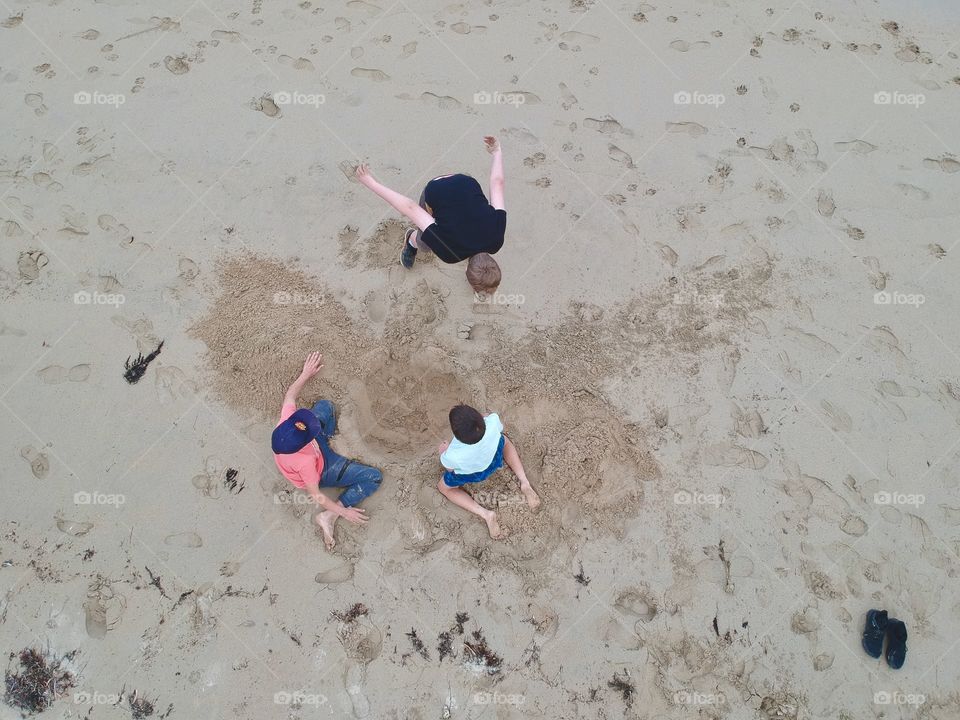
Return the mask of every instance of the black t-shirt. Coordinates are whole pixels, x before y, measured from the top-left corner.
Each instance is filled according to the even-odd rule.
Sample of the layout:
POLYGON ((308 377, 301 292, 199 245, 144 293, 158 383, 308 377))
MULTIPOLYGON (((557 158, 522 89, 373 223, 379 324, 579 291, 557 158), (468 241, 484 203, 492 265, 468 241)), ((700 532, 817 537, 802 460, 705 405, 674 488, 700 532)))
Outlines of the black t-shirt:
POLYGON ((503 246, 506 223, 506 210, 495 210, 489 203, 478 182, 472 177, 461 173, 447 177, 431 180, 424 189, 424 200, 432 213, 435 221, 422 234, 422 238, 439 259, 447 263, 458 263, 478 253, 495 254, 503 246))

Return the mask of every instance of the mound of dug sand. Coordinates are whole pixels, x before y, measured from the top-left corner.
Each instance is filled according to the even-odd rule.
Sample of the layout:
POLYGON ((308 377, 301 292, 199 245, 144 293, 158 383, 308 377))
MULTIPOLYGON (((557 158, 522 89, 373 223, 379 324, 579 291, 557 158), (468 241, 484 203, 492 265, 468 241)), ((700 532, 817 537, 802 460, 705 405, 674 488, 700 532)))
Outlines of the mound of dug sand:
POLYGON ((574 524, 615 532, 642 500, 642 482, 659 478, 659 470, 647 448, 641 427, 628 424, 595 390, 617 368, 614 354, 602 351, 612 329, 600 323, 584 324, 578 315, 547 331, 531 332, 518 343, 494 337, 491 352, 468 364, 428 331, 445 313, 442 299, 421 283, 394 298, 396 309, 377 338, 368 328, 361 328, 319 282, 272 259, 254 256, 226 258, 219 267, 220 291, 205 316, 192 329, 192 334, 206 343, 211 386, 222 401, 243 414, 274 418, 284 391, 299 370, 307 353, 318 348, 325 353, 321 380, 308 388, 301 402, 312 402, 320 392, 334 400, 350 420, 341 425, 352 447, 361 447, 364 461, 397 468, 400 503, 420 496, 409 492, 410 483, 434 484, 441 471, 429 458, 449 435, 447 416, 450 407, 460 401, 499 412, 545 505, 536 516, 519 499, 517 480, 507 468, 475 490, 481 503, 499 508, 507 534, 545 534, 552 528, 574 524), (533 361, 537 372, 519 372, 533 361))

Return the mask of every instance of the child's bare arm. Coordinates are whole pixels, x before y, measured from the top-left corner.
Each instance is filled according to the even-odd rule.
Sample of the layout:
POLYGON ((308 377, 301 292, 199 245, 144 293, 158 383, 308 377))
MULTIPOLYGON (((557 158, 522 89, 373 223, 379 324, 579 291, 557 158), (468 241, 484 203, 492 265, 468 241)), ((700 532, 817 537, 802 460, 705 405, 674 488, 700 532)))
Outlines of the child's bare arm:
POLYGON ((355 174, 359 182, 371 190, 383 199, 395 209, 406 217, 421 230, 425 230, 429 225, 433 224, 434 219, 431 215, 412 199, 385 186, 374 178, 366 164, 362 164, 357 167, 355 174))
POLYGON ((504 197, 504 177, 502 151, 499 142, 495 136, 486 136, 483 138, 487 150, 492 156, 492 161, 490 177, 490 205, 496 209, 501 210, 505 210, 504 197))
POLYGON ((290 385, 286 392, 283 401, 283 405, 292 404, 296 405, 298 396, 308 381, 318 373, 323 366, 322 355, 317 351, 313 351, 307 358, 304 363, 303 370, 296 380, 290 385))

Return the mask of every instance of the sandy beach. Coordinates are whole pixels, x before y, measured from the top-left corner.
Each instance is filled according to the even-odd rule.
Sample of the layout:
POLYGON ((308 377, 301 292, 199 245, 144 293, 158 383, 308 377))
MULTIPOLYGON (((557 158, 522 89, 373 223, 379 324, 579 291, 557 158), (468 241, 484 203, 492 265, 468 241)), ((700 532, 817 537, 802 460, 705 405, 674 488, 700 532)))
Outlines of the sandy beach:
POLYGON ((662 0, 647 4, 584 0, 428 3, 355 0, 286 2, 6 0, 0 8, 0 297, 0 650, 8 656, 2 718, 28 716, 9 691, 33 648, 60 673, 40 718, 303 719, 955 720, 960 717, 960 356, 957 225, 960 190, 960 8, 945 2, 662 0), (410 271, 397 263, 406 221, 354 179, 362 161, 386 184, 416 199, 428 179, 447 173, 490 174, 482 136, 498 136, 504 153, 508 221, 499 292, 478 299, 458 266, 422 254, 410 271), (365 502, 367 525, 337 524, 337 547, 326 551, 309 499, 277 472, 269 444, 284 392, 314 349, 326 365, 300 396, 302 406, 327 397, 338 407, 337 451, 383 470, 383 486, 365 502), (451 436, 446 413, 458 401, 500 414, 544 506, 531 514, 507 468, 473 490, 475 500, 498 511, 506 538, 492 542, 484 525, 440 496, 437 446, 451 436), (860 648, 865 612, 885 608, 909 629, 907 663, 895 671, 860 648))

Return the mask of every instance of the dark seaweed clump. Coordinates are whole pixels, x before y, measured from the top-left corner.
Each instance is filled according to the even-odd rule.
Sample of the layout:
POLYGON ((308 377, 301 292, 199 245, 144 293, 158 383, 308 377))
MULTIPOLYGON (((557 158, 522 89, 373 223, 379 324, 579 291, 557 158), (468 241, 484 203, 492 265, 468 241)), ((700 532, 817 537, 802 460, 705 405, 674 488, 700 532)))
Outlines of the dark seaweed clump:
MULTIPOLYGON (((31 714, 44 711, 75 686, 76 678, 72 672, 62 668, 63 663, 72 659, 76 652, 71 653, 62 658, 57 658, 33 648, 26 648, 19 653, 19 668, 7 669, 5 673, 5 701, 10 705, 31 714)), ((14 653, 10 653, 10 660, 18 656, 14 653)))
POLYGON ((626 679, 630 675, 625 671, 623 678, 615 672, 612 680, 607 683, 609 687, 620 693, 625 704, 628 708, 632 706, 633 698, 635 691, 635 686, 626 679))
POLYGON ((239 471, 232 468, 227 468, 225 475, 224 484, 231 493, 238 494, 246 487, 244 482, 238 482, 237 478, 239 471))
POLYGON ((140 353, 132 363, 129 355, 125 363, 125 369, 124 378, 130 384, 136 384, 144 375, 149 364, 159 355, 164 344, 162 340, 155 350, 145 357, 140 353))
POLYGON ((464 641, 464 659, 468 662, 479 665, 490 674, 494 674, 500 671, 503 662, 501 657, 494 652, 487 644, 487 642, 480 630, 476 630, 472 632, 472 641, 464 641))
POLYGON ((369 611, 365 605, 361 603, 355 603, 354 605, 344 612, 336 611, 332 611, 331 615, 340 621, 346 623, 351 623, 360 617, 367 615, 369 611))
POLYGON ((138 692, 135 691, 132 695, 128 696, 128 702, 130 706, 132 717, 136 720, 140 720, 152 716, 155 710, 154 705, 145 698, 139 696, 138 692))
POLYGON ((412 630, 405 635, 408 637, 413 648, 423 659, 429 659, 429 654, 428 650, 418 635, 416 629, 410 629, 412 630))

